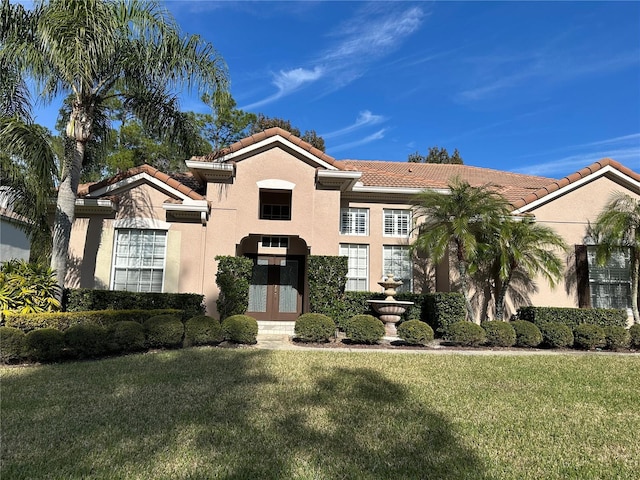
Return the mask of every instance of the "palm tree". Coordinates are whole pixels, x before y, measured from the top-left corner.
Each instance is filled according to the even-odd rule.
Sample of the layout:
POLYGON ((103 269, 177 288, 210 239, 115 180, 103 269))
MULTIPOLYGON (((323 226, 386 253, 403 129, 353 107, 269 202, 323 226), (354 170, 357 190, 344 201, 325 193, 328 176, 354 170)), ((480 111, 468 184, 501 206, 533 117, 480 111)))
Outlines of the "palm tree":
POLYGON ((640 323, 640 316, 638 310, 638 291, 640 260, 640 200, 623 193, 619 192, 613 194, 597 218, 593 228, 593 236, 599 240, 596 249, 596 261, 602 266, 609 260, 616 249, 625 248, 630 248, 631 303, 634 323, 640 323))
POLYGON ((470 298, 469 285, 470 275, 475 267, 474 262, 477 256, 482 237, 488 236, 487 231, 498 231, 500 220, 509 214, 508 203, 487 185, 475 187, 459 179, 453 179, 449 184, 449 193, 425 191, 418 195, 415 211, 417 215, 425 219, 418 227, 418 235, 413 245, 414 249, 425 252, 437 263, 448 255, 451 247, 456 258, 456 263, 462 292, 465 298, 468 320, 473 321, 475 317, 470 298))
POLYGON ((227 90, 226 67, 211 45, 196 36, 181 37, 178 27, 166 10, 153 1, 131 0, 39 0, 32 10, 26 10, 20 5, 3 0, 1 11, 0 60, 14 66, 19 73, 28 75, 38 84, 41 98, 50 101, 62 94, 71 95, 72 103, 69 119, 66 125, 66 135, 73 144, 62 160, 54 224, 52 266, 57 273, 59 285, 63 286, 67 268, 68 249, 80 176, 87 146, 94 133, 95 121, 111 98, 120 98, 126 110, 160 133, 186 141, 192 137, 192 126, 187 116, 179 111, 173 89, 197 86, 201 93, 219 95, 227 90))
POLYGON ((506 295, 510 288, 515 273, 519 270, 526 274, 531 278, 539 274, 543 276, 553 288, 562 277, 564 268, 562 259, 557 255, 555 251, 563 251, 567 248, 563 239, 551 228, 538 224, 527 218, 521 219, 505 219, 500 225, 497 237, 488 243, 487 256, 492 265, 492 271, 495 302, 495 320, 503 320, 506 295))

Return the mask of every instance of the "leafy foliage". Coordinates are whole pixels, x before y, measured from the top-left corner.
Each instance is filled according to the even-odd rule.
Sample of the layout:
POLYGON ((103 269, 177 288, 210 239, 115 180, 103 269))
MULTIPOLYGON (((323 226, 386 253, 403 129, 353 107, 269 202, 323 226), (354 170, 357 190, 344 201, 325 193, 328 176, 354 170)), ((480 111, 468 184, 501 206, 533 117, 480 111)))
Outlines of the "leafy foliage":
POLYGON ((142 324, 134 321, 120 321, 107 326, 108 347, 109 351, 116 353, 123 352, 134 352, 146 349, 146 343, 144 331, 142 324))
POLYGON ((579 349, 590 350, 601 347, 604 347, 606 343, 605 337, 605 333, 602 327, 596 325, 580 324, 573 329, 574 337, 574 346, 579 349))
POLYGON ((65 345, 64 334, 59 330, 51 328, 44 328, 35 330, 26 334, 25 340, 27 356, 37 361, 42 361, 46 362, 59 360, 62 358, 65 345))
POLYGON ((242 344, 253 344, 257 343, 258 324, 255 318, 245 315, 234 315, 226 318, 222 323, 223 334, 225 339, 231 342, 242 344))
POLYGON ((630 335, 629 330, 623 327, 619 326, 607 326, 603 328, 605 336, 605 347, 609 350, 616 351, 629 348, 630 344, 630 335))
POLYGON ((22 331, 16 328, 4 326, 0 326, 0 362, 5 363, 14 363, 24 359, 26 344, 25 333, 22 331))
POLYGON ((640 324, 634 324, 629 328, 630 338, 630 346, 633 348, 640 349, 640 324))
POLYGON ((335 320, 339 323, 341 319, 341 300, 345 291, 346 277, 348 269, 348 258, 340 256, 324 256, 310 255, 308 258, 308 277, 310 310, 315 313, 327 315, 335 320))
POLYGON ((516 346, 521 347, 529 347, 533 348, 539 346, 543 339, 540 330, 534 323, 523 320, 517 320, 510 323, 516 331, 516 346))
POLYGON ((314 130, 306 131, 302 134, 298 128, 292 125, 291 121, 275 117, 269 117, 261 113, 260 113, 250 128, 250 133, 253 134, 261 132, 274 127, 278 127, 283 129, 300 138, 313 146, 323 152, 325 151, 325 146, 324 139, 318 135, 314 130))
POLYGON ((455 345, 475 347, 482 345, 486 340, 486 335, 484 329, 480 326, 474 323, 467 321, 460 321, 449 326, 449 327, 445 336, 445 340, 455 345))
POLYGON ((335 335, 335 329, 336 327, 334 321, 326 315, 314 313, 305 313, 298 317, 295 324, 294 330, 296 337, 302 341, 309 342, 326 342, 335 335))
POLYGON ((347 338, 354 343, 371 344, 376 344, 383 338, 385 331, 384 325, 382 321, 370 315, 356 315, 347 321, 345 325, 345 334, 347 338))
POLYGON ((624 310, 610 309, 584 308, 548 307, 525 306, 518 309, 517 315, 519 319, 526 320, 534 323, 539 326, 549 322, 557 322, 562 323, 572 328, 579 324, 583 323, 603 326, 625 326, 627 322, 627 314, 624 310))
POLYGON ((220 343, 223 339, 222 330, 220 322, 213 317, 202 315, 191 318, 185 322, 184 346, 213 345, 220 343))
POLYGON ((508 323, 501 321, 486 321, 481 324, 481 327, 485 330, 486 338, 486 343, 488 346, 503 347, 510 347, 516 344, 516 334, 513 326, 508 323))
POLYGON ((73 326, 68 329, 64 332, 64 337, 65 343, 68 348, 71 355, 77 358, 89 358, 103 355, 107 350, 107 330, 99 325, 87 323, 73 326))
POLYGON ((60 303, 57 298, 59 290, 53 271, 49 268, 38 264, 28 263, 22 260, 10 260, 0 265, 0 309, 5 312, 10 311, 22 313, 49 312, 60 310, 60 303))
POLYGON ((539 325, 543 340, 542 345, 548 348, 555 348, 572 347, 574 340, 572 329, 566 324, 558 322, 546 322, 539 325))
POLYGON ((249 288, 252 275, 253 263, 251 259, 244 257, 222 256, 214 257, 218 263, 218 267, 216 275, 216 282, 220 291, 219 296, 216 302, 218 313, 222 319, 235 315, 242 315, 247 311, 249 298, 249 288))
POLYGON ((425 157, 418 152, 408 155, 408 162, 413 163, 422 163, 445 164, 458 164, 462 165, 464 162, 456 147, 452 155, 449 154, 446 148, 439 148, 438 146, 428 147, 428 153, 425 157))
POLYGON ((434 340, 434 333, 432 328, 427 324, 419 320, 408 320, 410 321, 403 322, 398 326, 397 331, 398 336, 405 342, 411 345, 426 345, 434 340))
POLYGON ((184 333, 184 325, 177 315, 166 314, 152 317, 143 323, 147 346, 154 348, 173 348, 181 346, 184 333))

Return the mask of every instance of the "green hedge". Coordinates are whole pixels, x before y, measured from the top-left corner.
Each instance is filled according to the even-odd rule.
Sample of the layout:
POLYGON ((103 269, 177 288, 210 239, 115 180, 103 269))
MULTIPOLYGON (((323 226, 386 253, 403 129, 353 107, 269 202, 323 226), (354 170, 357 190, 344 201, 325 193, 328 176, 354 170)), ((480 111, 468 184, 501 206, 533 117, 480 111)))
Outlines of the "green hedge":
POLYGON ((184 325, 177 315, 166 314, 152 317, 143 323, 147 346, 154 348, 172 348, 181 347, 184 334, 184 325))
POLYGON ((199 294, 179 293, 151 293, 105 290, 81 289, 67 289, 65 299, 65 310, 69 312, 88 311, 115 310, 182 310, 181 316, 183 320, 205 313, 204 296, 199 294))
POLYGON ((89 358, 104 355, 108 349, 108 338, 106 329, 99 325, 87 323, 73 326, 64 331, 64 340, 70 356, 77 358, 89 358))
POLYGON ((249 290, 253 268, 253 260, 246 257, 222 256, 216 256, 215 259, 218 263, 216 278, 216 282, 220 291, 219 296, 216 302, 217 308, 221 321, 230 316, 243 314, 248 310, 249 290))
MULTIPOLYGON (((322 314, 334 319, 339 325, 344 320, 355 314, 350 315, 346 314, 347 307, 342 301, 345 291, 346 277, 348 270, 348 258, 343 256, 322 256, 312 255, 308 257, 308 274, 309 304, 311 312, 322 314)), ((363 313, 359 311, 356 313, 363 313)))
POLYGON ((516 344, 516 335, 514 327, 507 322, 499 321, 486 321, 481 323, 481 327, 485 330, 486 336, 486 345, 493 347, 510 347, 516 344))
POLYGON ((222 329, 225 340, 235 343, 244 344, 253 344, 257 343, 258 325, 256 319, 250 316, 244 315, 234 315, 226 318, 222 323, 222 329))
POLYGON ((219 321, 212 317, 203 315, 199 315, 190 319, 185 322, 185 327, 184 346, 215 345, 222 342, 223 338, 221 325, 219 321))
POLYGON ((629 331, 630 335, 630 344, 631 348, 638 349, 640 349, 640 324, 635 324, 630 327, 629 331))
POLYGON ((523 320, 517 320, 510 323, 516 331, 516 346, 521 347, 529 347, 533 348, 539 346, 543 340, 542 334, 538 326, 531 322, 523 320))
POLYGON ((109 351, 116 353, 125 352, 134 352, 146 349, 146 343, 144 331, 144 327, 140 323, 131 321, 121 321, 107 326, 108 346, 109 351))
POLYGON ((335 335, 335 323, 331 318, 323 314, 313 313, 305 313, 298 317, 295 324, 295 336, 300 340, 306 342, 326 342, 335 335))
POLYGON ((0 329, 0 361, 3 363, 13 363, 21 361, 25 355, 25 333, 22 331, 16 328, 2 326, 0 329))
POLYGON ((164 310, 122 310, 118 311, 114 310, 92 311, 45 313, 23 314, 9 312, 5 314, 4 321, 5 325, 11 327, 18 328, 26 333, 33 330, 44 328, 54 328, 58 330, 63 331, 75 325, 88 324, 95 324, 103 327, 107 327, 112 324, 122 321, 134 321, 138 323, 143 323, 150 318, 157 315, 168 314, 181 315, 182 311, 174 309, 166 309, 164 310))
POLYGON ((543 339, 542 346, 549 348, 561 348, 573 346, 574 339, 573 336, 573 332, 571 328, 565 324, 557 322, 547 322, 539 326, 543 339))
POLYGON ((574 346, 579 349, 589 350, 606 346, 606 338, 604 328, 597 325, 589 324, 580 324, 573 329, 574 337, 574 346))
POLYGON ((605 347, 609 350, 615 351, 627 349, 630 347, 630 332, 626 328, 618 326, 608 326, 603 328, 605 335, 605 347))
POLYGON ((33 360, 47 362, 60 360, 63 356, 65 345, 64 334, 59 330, 52 328, 41 328, 43 329, 34 330, 26 334, 25 340, 27 356, 33 360))
POLYGON ((423 305, 422 319, 427 321, 434 330, 435 333, 441 336, 445 335, 451 325, 465 320, 466 316, 466 310, 464 297, 461 293, 451 292, 439 292, 433 293, 425 294, 425 302, 423 305))
POLYGON ((345 324, 345 334, 347 338, 354 343, 369 344, 376 344, 382 339, 385 333, 385 328, 382 321, 370 315, 357 315, 349 319, 345 324))
POLYGON ((475 347, 482 345, 486 340, 486 334, 484 329, 480 326, 474 323, 467 321, 460 321, 449 325, 446 331, 445 340, 455 345, 475 347))
POLYGON ((398 336, 406 343, 412 345, 426 345, 435 339, 433 330, 429 325, 422 321, 413 319, 414 320, 409 320, 402 323, 398 326, 397 331, 398 336))
POLYGON ((544 323, 553 322, 562 323, 572 328, 580 324, 586 324, 597 325, 602 327, 609 326, 620 326, 625 327, 627 323, 627 314, 625 310, 613 309, 583 308, 538 307, 530 306, 518 308, 517 315, 519 319, 529 321, 539 326, 544 323))

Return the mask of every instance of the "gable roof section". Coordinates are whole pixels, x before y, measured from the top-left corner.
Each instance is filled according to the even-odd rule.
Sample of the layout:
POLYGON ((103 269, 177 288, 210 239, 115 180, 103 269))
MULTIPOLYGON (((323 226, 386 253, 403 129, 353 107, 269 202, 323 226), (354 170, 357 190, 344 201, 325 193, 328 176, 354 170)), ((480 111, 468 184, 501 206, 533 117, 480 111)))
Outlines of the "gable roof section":
POLYGON ((559 180, 553 181, 519 199, 512 203, 515 209, 515 213, 524 213, 542 204, 550 201, 600 177, 607 175, 612 176, 626 186, 640 192, 640 175, 632 170, 609 158, 605 158, 559 180))
POLYGON ((473 186, 478 186, 488 184, 492 186, 511 203, 529 194, 554 181, 550 178, 520 174, 465 165, 398 162, 380 161, 345 160, 336 162, 344 170, 356 170, 362 172, 361 185, 355 187, 353 191, 381 188, 416 190, 430 189, 447 190, 449 182, 455 177, 467 182, 473 186))

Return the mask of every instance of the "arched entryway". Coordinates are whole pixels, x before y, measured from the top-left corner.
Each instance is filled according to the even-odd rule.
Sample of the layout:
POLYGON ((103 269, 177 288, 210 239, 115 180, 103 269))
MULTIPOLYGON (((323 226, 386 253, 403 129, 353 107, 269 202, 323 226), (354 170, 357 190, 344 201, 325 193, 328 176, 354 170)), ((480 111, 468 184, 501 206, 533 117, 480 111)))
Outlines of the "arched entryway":
POLYGON ((258 320, 288 321, 295 320, 304 311, 305 297, 306 262, 308 254, 308 247, 305 241, 298 236, 284 235, 256 235, 245 236, 238 246, 237 254, 252 258, 254 262, 252 277, 249 294, 249 307, 247 313, 258 320))

